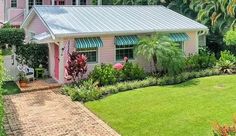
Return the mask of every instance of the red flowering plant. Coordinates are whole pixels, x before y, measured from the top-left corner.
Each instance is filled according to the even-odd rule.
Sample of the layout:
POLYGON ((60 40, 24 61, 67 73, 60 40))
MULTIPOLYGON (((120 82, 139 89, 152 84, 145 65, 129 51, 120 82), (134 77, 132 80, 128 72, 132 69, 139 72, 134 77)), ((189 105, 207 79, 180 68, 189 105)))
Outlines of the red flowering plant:
POLYGON ((71 53, 68 53, 69 59, 68 57, 67 64, 65 67, 66 75, 65 77, 68 81, 73 80, 74 83, 75 81, 83 78, 83 76, 87 71, 87 57, 84 55, 78 52, 75 52, 75 51, 71 53))

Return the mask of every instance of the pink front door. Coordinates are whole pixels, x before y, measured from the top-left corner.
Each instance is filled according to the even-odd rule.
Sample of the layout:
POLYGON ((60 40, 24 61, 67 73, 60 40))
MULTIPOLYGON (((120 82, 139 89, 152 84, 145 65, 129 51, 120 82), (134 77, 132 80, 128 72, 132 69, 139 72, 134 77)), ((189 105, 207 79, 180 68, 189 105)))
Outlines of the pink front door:
POLYGON ((58 45, 54 44, 54 57, 55 63, 54 70, 54 74, 56 79, 59 80, 59 49, 58 45))

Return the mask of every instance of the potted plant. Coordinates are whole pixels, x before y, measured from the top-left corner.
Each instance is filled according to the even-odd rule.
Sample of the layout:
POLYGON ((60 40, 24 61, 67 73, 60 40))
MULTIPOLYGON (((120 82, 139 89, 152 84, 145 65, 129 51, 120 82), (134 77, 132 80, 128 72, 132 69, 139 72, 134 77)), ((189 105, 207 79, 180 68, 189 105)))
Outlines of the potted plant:
POLYGON ((19 76, 19 81, 20 87, 27 87, 27 82, 28 82, 27 78, 26 78, 24 73, 20 72, 18 76, 19 76))

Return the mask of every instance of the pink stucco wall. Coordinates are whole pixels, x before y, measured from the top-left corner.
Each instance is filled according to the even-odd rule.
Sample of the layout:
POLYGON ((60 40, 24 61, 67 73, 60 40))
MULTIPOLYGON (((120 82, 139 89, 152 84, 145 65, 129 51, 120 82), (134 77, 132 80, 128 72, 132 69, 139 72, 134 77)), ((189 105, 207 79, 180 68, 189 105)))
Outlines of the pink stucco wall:
MULTIPOLYGON (((113 64, 117 63, 115 59, 115 49, 114 40, 114 36, 103 36, 101 38, 103 42, 103 47, 99 48, 98 49, 98 63, 88 63, 88 70, 87 74, 89 74, 93 69, 95 65, 102 63, 108 63, 113 64)), ((197 32, 187 32, 187 33, 190 38, 190 40, 185 42, 184 45, 184 51, 186 55, 198 53, 198 47, 197 43, 198 39, 197 32)), ((149 72, 154 70, 154 68, 153 64, 151 60, 150 61, 146 60, 144 56, 136 56, 135 60, 130 60, 133 62, 137 63, 147 71, 149 72)), ((69 51, 71 52, 76 50, 75 46, 75 42, 72 40, 70 40, 69 51)), ((68 46, 65 46, 64 59, 64 63, 66 66, 66 62, 68 58, 67 54, 68 46)))
POLYGON ((196 31, 194 32, 187 32, 187 33, 190 38, 189 40, 184 43, 184 51, 186 56, 190 56, 189 55, 198 53, 198 35, 196 31))
POLYGON ((20 26, 24 19, 24 9, 12 8, 8 10, 8 20, 11 24, 16 26, 20 26))
POLYGON ((25 41, 29 41, 31 38, 30 32, 31 33, 39 34, 44 32, 48 32, 48 30, 42 22, 38 16, 34 16, 30 23, 29 24, 25 29, 26 37, 25 39, 27 40, 25 41))
MULTIPOLYGON (((0 22, 5 22, 4 21, 4 0, 0 0, 0 22)), ((0 24, 1 27, 1 23, 0 24)))
POLYGON ((27 28, 27 30, 36 33, 34 34, 39 34, 44 32, 48 32, 48 30, 42 22, 38 16, 34 16, 34 17, 30 23, 27 28))

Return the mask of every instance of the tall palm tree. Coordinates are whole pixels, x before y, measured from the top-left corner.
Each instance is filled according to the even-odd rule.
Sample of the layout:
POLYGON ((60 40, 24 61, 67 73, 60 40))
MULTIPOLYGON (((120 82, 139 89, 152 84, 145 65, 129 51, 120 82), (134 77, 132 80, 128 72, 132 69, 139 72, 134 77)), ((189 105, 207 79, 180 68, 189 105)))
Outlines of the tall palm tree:
POLYGON ((155 72, 161 72, 167 73, 173 75, 179 72, 183 68, 184 64, 183 65, 184 59, 184 54, 180 48, 178 48, 178 44, 171 41, 169 37, 167 35, 159 34, 154 34, 154 35, 142 37, 139 39, 141 39, 138 46, 135 49, 136 56, 137 55, 139 55, 144 57, 150 61, 151 60, 153 61, 155 69, 155 72))

